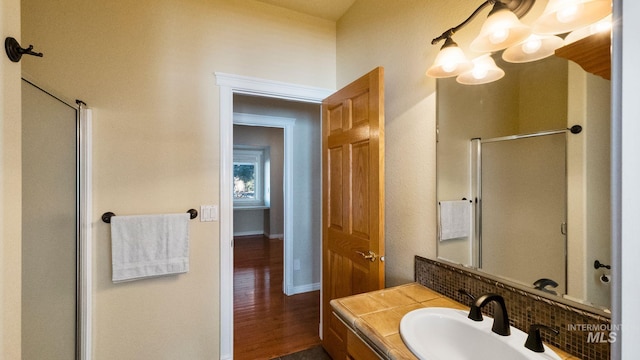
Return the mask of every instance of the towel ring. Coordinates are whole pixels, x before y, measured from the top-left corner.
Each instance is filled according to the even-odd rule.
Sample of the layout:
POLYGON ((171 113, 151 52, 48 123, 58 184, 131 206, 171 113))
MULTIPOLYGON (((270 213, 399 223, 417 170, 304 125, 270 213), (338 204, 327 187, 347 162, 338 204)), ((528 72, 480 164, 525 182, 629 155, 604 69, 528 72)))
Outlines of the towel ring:
MULTIPOLYGON (((102 221, 106 223, 111 223, 111 218, 116 215, 115 213, 111 212, 105 212, 101 217, 102 221)), ((190 219, 194 219, 197 218, 198 214, 197 210, 193 209, 190 209, 186 212, 190 215, 190 219)))

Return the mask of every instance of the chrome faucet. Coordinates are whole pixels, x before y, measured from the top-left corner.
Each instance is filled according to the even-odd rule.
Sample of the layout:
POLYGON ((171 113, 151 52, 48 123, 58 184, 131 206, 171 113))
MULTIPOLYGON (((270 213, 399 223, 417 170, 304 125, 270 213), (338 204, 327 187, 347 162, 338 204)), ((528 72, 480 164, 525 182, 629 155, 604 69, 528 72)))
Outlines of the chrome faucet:
POLYGON ((481 309, 490 302, 495 302, 497 306, 494 305, 494 320, 492 328, 493 332, 503 336, 510 336, 510 326, 506 307, 503 296, 493 293, 488 293, 478 297, 471 306, 468 318, 469 318, 475 321, 482 321, 483 319, 481 309))

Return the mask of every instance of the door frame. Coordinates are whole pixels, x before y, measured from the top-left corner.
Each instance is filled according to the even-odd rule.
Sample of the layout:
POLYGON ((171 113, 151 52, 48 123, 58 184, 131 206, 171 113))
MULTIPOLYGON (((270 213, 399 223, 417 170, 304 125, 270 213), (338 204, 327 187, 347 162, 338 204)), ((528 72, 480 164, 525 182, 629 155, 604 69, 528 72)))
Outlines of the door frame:
MULTIPOLYGON (((322 100, 334 92, 333 90, 262 79, 218 72, 215 72, 216 84, 219 88, 219 125, 220 147, 219 193, 220 211, 219 236, 220 242, 220 300, 219 304, 220 318, 220 360, 233 359, 233 198, 232 189, 233 161, 233 125, 234 121, 233 100, 233 94, 241 94, 310 103, 321 104, 322 100)), ((285 213, 285 223, 287 222, 285 213)))

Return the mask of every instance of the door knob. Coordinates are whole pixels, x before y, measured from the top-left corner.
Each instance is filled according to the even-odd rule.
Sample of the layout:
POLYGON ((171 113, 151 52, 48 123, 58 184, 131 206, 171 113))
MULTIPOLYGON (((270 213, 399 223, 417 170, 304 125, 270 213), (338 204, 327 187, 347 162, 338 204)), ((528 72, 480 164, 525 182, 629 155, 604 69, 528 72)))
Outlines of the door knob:
POLYGON ((365 259, 367 259, 373 262, 376 260, 377 256, 374 252, 369 250, 367 253, 362 252, 360 251, 356 251, 356 253, 363 257, 365 259))

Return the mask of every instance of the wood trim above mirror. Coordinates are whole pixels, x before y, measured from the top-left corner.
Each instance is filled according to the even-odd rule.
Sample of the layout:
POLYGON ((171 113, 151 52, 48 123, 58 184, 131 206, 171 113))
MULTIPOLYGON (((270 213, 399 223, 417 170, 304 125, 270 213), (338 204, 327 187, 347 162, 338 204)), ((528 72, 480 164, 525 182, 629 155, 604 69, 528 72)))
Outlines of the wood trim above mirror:
POLYGON ((556 56, 570 60, 578 64, 586 71, 602 77, 607 80, 611 80, 611 31, 594 34, 564 46, 555 51, 556 56))

